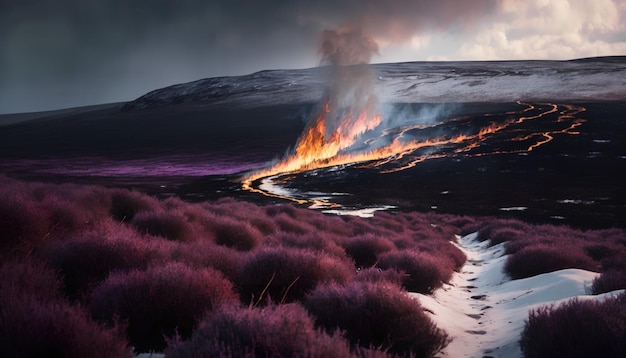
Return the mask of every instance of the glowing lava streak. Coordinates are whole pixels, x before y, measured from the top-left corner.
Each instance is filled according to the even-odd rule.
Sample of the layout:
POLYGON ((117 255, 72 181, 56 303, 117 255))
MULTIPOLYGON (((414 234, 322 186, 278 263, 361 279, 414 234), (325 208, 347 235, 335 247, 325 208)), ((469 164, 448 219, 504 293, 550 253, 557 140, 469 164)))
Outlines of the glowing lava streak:
MULTIPOLYGON (((267 178, 271 179, 282 174, 302 172, 320 168, 367 162, 363 167, 374 168, 394 164, 393 168, 380 169, 380 173, 389 173, 408 169, 427 159, 461 156, 480 156, 496 154, 508 154, 529 152, 553 140, 555 134, 579 134, 572 130, 581 125, 585 120, 574 117, 586 108, 567 105, 562 106, 566 108, 556 118, 557 128, 547 131, 528 133, 524 122, 537 120, 558 112, 559 104, 543 104, 544 110, 533 105, 517 102, 527 107, 521 111, 504 113, 504 120, 490 122, 482 127, 469 131, 426 138, 419 140, 412 137, 411 132, 427 129, 424 125, 417 125, 401 128, 383 130, 379 139, 388 144, 366 150, 354 150, 355 144, 370 146, 377 141, 371 138, 357 143, 363 134, 372 131, 381 124, 382 119, 379 114, 370 115, 364 111, 356 114, 351 110, 334 109, 331 103, 327 102, 320 114, 307 127, 299 139, 293 152, 270 167, 250 174, 242 180, 242 189, 268 196, 290 200, 303 204, 308 202, 326 207, 335 205, 324 200, 302 199, 276 192, 272 192, 253 187, 253 183, 258 179, 267 178), (475 151, 496 135, 500 135, 506 143, 535 141, 528 146, 520 149, 475 151), (526 116, 521 114, 535 110, 537 114, 526 116), (336 128, 329 128, 329 123, 337 123, 336 128), (419 150, 426 150, 426 154, 417 155, 419 150), (331 120, 340 113, 338 122, 331 120), (569 124, 564 129, 560 123, 569 124)), ((460 119, 452 119, 430 126, 453 124, 460 119)), ((484 118, 495 116, 502 116, 502 114, 485 114, 484 118)))

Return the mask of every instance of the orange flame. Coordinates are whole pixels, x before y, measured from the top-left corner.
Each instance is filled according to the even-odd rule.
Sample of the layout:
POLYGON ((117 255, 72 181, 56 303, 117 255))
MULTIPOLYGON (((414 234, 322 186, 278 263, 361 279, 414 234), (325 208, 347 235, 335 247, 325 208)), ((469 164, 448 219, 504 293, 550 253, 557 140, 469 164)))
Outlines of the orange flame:
POLYGON ((300 137, 293 153, 270 167, 251 174, 243 180, 243 189, 250 190, 252 182, 261 178, 284 173, 293 173, 331 166, 345 164, 372 159, 380 159, 379 156, 343 154, 342 150, 352 146, 360 135, 375 128, 381 123, 382 119, 380 113, 373 116, 363 111, 354 117, 352 109, 338 121, 337 129, 329 133, 328 120, 331 113, 330 100, 325 104, 323 112, 308 126, 300 137))
MULTIPOLYGON (((558 104, 545 104, 552 107, 531 116, 522 116, 500 122, 492 122, 473 134, 458 134, 454 136, 441 136, 420 141, 416 140, 402 140, 411 130, 422 129, 422 124, 403 128, 397 133, 389 144, 369 151, 352 153, 347 150, 365 133, 380 125, 382 118, 380 114, 372 116, 363 111, 354 116, 352 108, 340 119, 335 130, 331 132, 328 124, 329 116, 334 113, 329 100, 321 112, 304 131, 297 143, 294 152, 271 166, 250 174, 242 180, 242 189, 270 196, 291 200, 302 204, 310 201, 270 193, 253 187, 253 182, 259 179, 287 173, 296 173, 321 168, 364 162, 370 162, 365 167, 379 167, 391 162, 399 162, 402 158, 423 148, 452 145, 460 146, 448 154, 431 153, 414 157, 408 162, 391 169, 382 170, 382 173, 395 172, 410 168, 427 159, 438 158, 463 153, 467 154, 473 149, 479 147, 486 138, 512 126, 517 126, 526 121, 535 120, 558 111, 558 104)), ((574 117, 586 108, 566 105, 566 110, 558 116, 558 122, 573 120, 569 127, 563 129, 509 138, 513 141, 526 141, 538 135, 544 137, 523 150, 495 151, 488 153, 476 153, 471 155, 481 156, 491 154, 515 153, 528 152, 551 141, 554 134, 579 134, 573 130, 585 121, 574 117)), ((521 114, 536 108, 530 104, 525 104, 527 108, 519 112, 511 112, 505 114, 521 114)), ((389 131, 383 131, 383 135, 388 135, 389 131)))

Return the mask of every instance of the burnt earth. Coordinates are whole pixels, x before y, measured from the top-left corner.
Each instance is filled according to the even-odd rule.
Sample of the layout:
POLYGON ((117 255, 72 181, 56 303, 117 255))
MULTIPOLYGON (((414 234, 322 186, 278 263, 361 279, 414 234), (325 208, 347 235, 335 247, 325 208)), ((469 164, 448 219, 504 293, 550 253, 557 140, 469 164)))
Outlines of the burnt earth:
MULTIPOLYGON (((176 195, 192 202, 229 196, 261 203, 277 202, 282 200, 240 190, 240 173, 217 175, 130 175, 98 173, 98 168, 104 163, 124 166, 129 160, 156 164, 166 157, 176 156, 176 163, 191 169, 217 160, 235 165, 239 163, 262 165, 266 161, 279 157, 294 145, 308 118, 317 106, 310 104, 269 106, 255 109, 185 104, 154 109, 123 111, 113 108, 43 118, 22 123, 0 126, 0 173, 17 178, 53 182, 71 182, 133 188, 162 197, 176 195), (68 169, 86 160, 93 171, 88 175, 81 175, 68 169)), ((626 171, 626 103, 575 103, 587 110, 577 115, 587 121, 577 129, 578 135, 565 134, 527 154, 506 154, 429 159, 407 170, 385 174, 356 165, 337 170, 318 170, 315 176, 303 173, 294 176, 285 184, 302 192, 313 191, 328 193, 338 192, 350 194, 335 198, 341 205, 359 207, 394 205, 396 210, 510 217, 538 223, 566 224, 582 228, 625 227, 626 198, 623 178, 626 171)), ((497 113, 520 107, 514 103, 473 103, 459 105, 455 114, 480 117, 485 113, 497 113)), ((542 121, 530 123, 542 131, 542 121)), ((423 104, 397 104, 417 108, 423 104)))

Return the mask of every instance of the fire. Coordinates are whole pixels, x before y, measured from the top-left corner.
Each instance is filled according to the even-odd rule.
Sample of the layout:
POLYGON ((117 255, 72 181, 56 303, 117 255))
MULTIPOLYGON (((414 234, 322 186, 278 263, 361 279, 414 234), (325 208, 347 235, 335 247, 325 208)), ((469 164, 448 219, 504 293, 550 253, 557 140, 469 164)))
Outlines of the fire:
POLYGON ((284 173, 294 173, 332 166, 345 164, 374 159, 381 159, 380 155, 373 153, 350 154, 344 151, 355 143, 358 138, 364 133, 375 129, 381 122, 383 117, 379 114, 371 115, 365 111, 361 111, 356 115, 354 115, 355 110, 351 108, 337 122, 336 129, 330 132, 329 125, 330 116, 343 112, 340 108, 332 108, 329 99, 321 112, 307 127, 298 140, 294 152, 270 167, 253 173, 243 179, 243 189, 255 191, 251 186, 252 182, 258 179, 284 173))
MULTIPOLYGON (((544 132, 527 133, 521 126, 527 121, 536 120, 558 111, 560 105, 552 104, 543 104, 547 108, 529 116, 523 116, 527 112, 538 109, 534 105, 517 102, 527 107, 517 112, 504 113, 512 116, 499 122, 494 121, 473 131, 422 139, 411 139, 411 132, 427 129, 429 126, 417 125, 394 129, 384 128, 378 138, 363 138, 364 134, 372 131, 382 124, 381 114, 370 114, 365 110, 343 109, 328 100, 319 114, 307 126, 298 140, 292 153, 267 168, 251 173, 242 180, 242 189, 270 196, 291 200, 302 204, 308 202, 329 207, 330 203, 296 198, 270 192, 252 186, 256 180, 289 173, 298 173, 314 169, 358 163, 364 163, 363 168, 381 168, 380 173, 391 173, 413 167, 424 160, 454 156, 482 156, 492 154, 507 154, 529 152, 553 140, 556 134, 579 134, 573 130, 585 121, 575 117, 585 108, 565 105, 565 110, 559 113, 556 123, 567 122, 569 126, 544 132), (500 133, 504 132, 510 142, 519 142, 534 141, 527 147, 518 149, 498 150, 483 153, 475 151, 492 136, 500 133), (377 147, 370 147, 380 138, 387 138, 388 144, 377 147), (369 150, 353 150, 357 144, 361 148, 373 148, 369 150), (384 168, 389 164, 394 164, 392 168, 384 168)), ((486 114, 485 119, 496 114, 486 114)))

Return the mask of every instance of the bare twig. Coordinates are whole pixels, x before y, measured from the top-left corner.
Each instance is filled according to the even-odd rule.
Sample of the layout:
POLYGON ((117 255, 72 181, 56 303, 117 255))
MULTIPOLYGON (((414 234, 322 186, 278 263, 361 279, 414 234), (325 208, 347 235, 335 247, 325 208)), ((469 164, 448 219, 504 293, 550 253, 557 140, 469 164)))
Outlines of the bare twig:
POLYGON ((284 293, 282 298, 280 302, 280 304, 283 304, 285 301, 287 297, 287 295, 289 291, 298 280, 299 280, 300 276, 297 276, 294 281, 288 286, 284 293))

